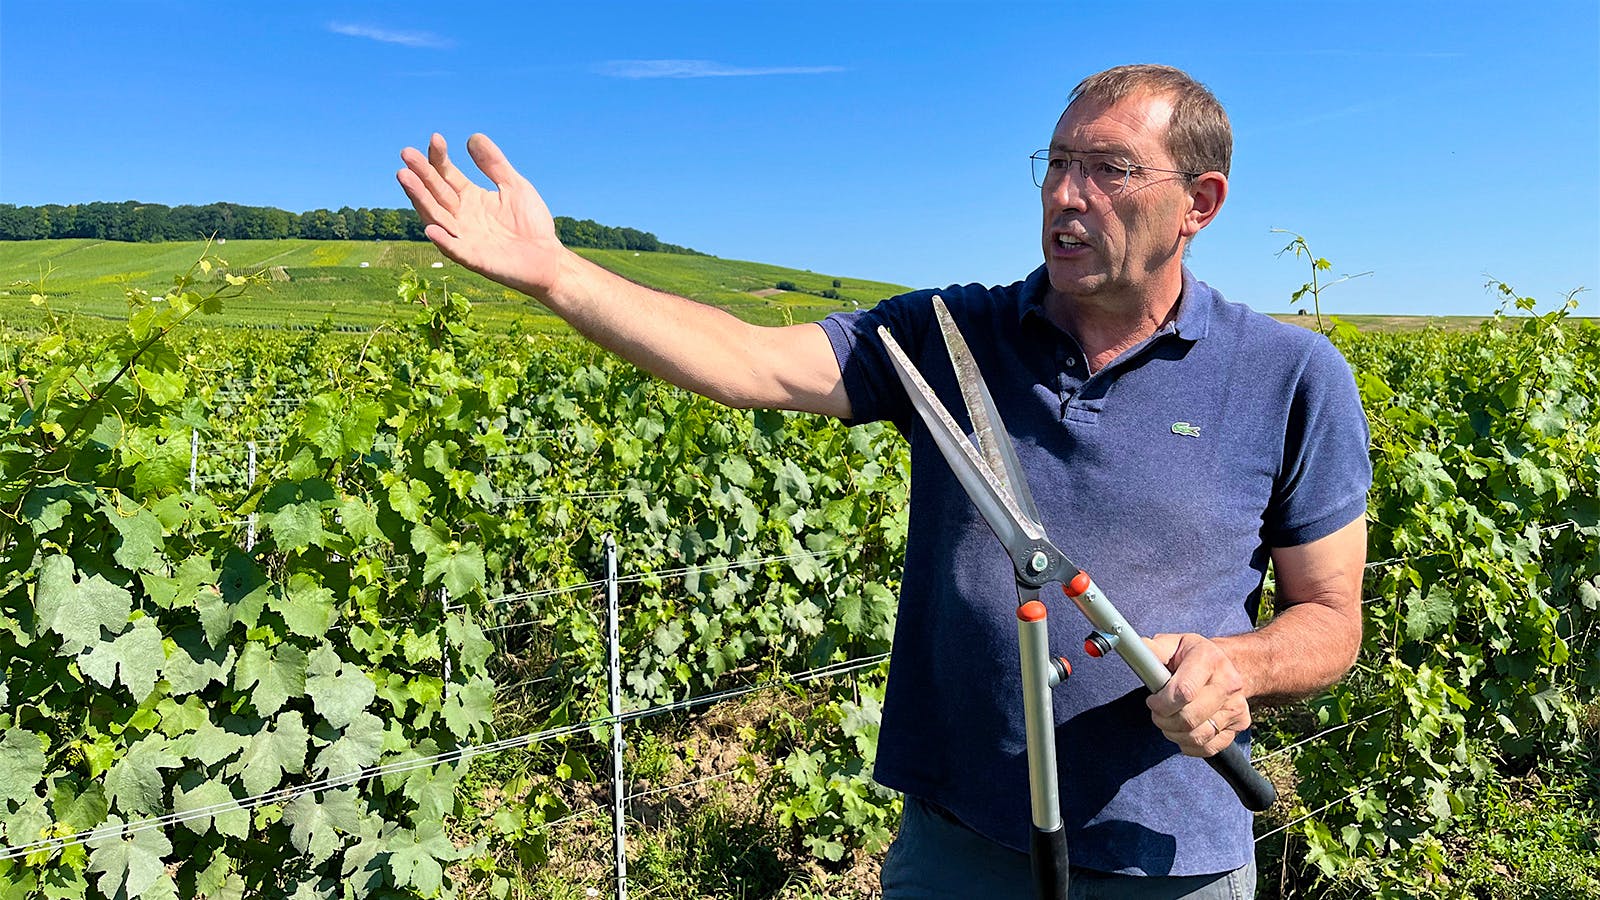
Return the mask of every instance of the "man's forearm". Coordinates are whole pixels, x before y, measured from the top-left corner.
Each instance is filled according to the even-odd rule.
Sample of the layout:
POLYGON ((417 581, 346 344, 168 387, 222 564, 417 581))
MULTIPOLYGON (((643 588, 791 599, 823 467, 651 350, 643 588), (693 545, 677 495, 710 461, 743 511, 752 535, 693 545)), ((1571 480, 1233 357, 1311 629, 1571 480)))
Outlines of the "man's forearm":
POLYGON ((1340 679, 1354 662, 1361 643, 1361 626, 1359 606, 1351 612, 1315 603, 1300 603, 1279 611, 1271 622, 1252 632, 1214 639, 1244 678, 1246 696, 1253 707, 1279 705, 1314 695, 1340 679))
POLYGON ((533 290, 512 284, 547 306, 583 336, 662 379, 730 406, 798 409, 848 418, 850 410, 827 338, 816 325, 769 327, 751 325, 721 309, 631 282, 568 250, 563 253, 558 277, 548 290, 533 290))

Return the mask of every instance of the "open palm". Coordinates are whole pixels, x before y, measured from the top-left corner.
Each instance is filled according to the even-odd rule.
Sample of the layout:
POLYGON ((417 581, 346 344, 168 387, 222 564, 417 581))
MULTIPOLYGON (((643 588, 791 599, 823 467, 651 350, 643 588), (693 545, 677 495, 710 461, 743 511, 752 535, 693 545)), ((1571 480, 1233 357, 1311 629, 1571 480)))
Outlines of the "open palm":
POLYGON ((427 237, 450 259, 493 280, 526 293, 542 295, 549 291, 558 273, 562 250, 549 210, 531 183, 514 169, 499 148, 485 135, 475 134, 468 140, 468 151, 479 169, 494 183, 496 190, 487 190, 474 184, 449 159, 444 138, 436 133, 431 136, 427 156, 411 147, 401 153, 406 166, 396 176, 424 224, 427 237))

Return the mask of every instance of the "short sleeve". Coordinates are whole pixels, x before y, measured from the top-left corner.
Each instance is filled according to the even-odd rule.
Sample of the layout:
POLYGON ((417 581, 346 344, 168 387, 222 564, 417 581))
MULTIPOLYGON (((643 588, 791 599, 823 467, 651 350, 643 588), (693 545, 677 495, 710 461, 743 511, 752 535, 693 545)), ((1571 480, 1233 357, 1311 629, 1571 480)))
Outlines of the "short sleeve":
POLYGON ((914 412, 893 368, 886 346, 878 333, 879 326, 885 327, 913 360, 920 359, 922 343, 932 320, 931 299, 936 291, 919 291, 888 298, 869 310, 831 314, 820 322, 832 345, 852 408, 851 425, 888 420, 907 434, 914 412))
POLYGON ((1264 523, 1266 542, 1273 547, 1300 546, 1331 534, 1365 514, 1367 494, 1372 482, 1368 426, 1352 371, 1340 352, 1324 339, 1314 340, 1293 387, 1281 466, 1264 523))

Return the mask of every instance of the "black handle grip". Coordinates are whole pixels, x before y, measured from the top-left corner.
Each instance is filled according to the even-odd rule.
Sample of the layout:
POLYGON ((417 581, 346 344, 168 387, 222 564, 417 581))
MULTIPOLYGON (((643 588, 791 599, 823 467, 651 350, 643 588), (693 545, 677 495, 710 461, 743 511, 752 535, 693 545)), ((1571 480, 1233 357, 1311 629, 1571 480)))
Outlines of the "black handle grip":
POLYGON ((1042 831, 1035 825, 1032 830, 1030 845, 1030 858, 1037 900, 1067 900, 1069 879, 1068 866, 1068 851, 1064 824, 1051 831, 1042 831))
POLYGON ((1211 767, 1224 778, 1237 795, 1244 806, 1252 812, 1262 812, 1276 803, 1277 793, 1273 784, 1250 764, 1242 747, 1234 742, 1217 754, 1206 758, 1211 767))

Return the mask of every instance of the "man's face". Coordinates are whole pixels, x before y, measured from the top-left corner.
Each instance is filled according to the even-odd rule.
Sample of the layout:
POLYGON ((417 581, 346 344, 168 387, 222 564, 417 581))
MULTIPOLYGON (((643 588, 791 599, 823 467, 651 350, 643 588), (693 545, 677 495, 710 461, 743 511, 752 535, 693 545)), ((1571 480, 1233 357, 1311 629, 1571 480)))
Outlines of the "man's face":
MULTIPOLYGON (((1186 180, 1179 174, 1134 170, 1125 185, 1106 190, 1104 169, 1099 184, 1075 162, 1064 171, 1054 170, 1042 190, 1044 255, 1052 288, 1074 298, 1135 296, 1154 287, 1152 279, 1172 279, 1181 268, 1182 230, 1190 206, 1186 180)), ((1172 107, 1169 98, 1136 94, 1108 107, 1079 101, 1061 116, 1051 139, 1052 156, 1066 151, 1112 155, 1100 158, 1167 169, 1177 169, 1164 144, 1172 107)))

